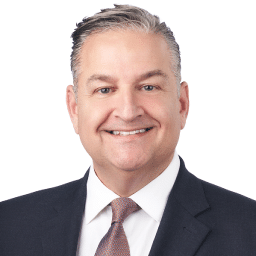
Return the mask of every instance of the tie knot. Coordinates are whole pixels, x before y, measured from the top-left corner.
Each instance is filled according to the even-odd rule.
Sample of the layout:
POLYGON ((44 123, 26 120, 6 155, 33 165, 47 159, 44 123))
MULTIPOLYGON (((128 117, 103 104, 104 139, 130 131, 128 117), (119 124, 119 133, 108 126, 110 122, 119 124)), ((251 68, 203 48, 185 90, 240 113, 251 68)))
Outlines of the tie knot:
POLYGON ((132 199, 124 197, 120 197, 112 201, 111 204, 113 214, 112 215, 112 223, 115 222, 119 222, 123 223, 124 220, 132 213, 140 209, 140 208, 132 199))

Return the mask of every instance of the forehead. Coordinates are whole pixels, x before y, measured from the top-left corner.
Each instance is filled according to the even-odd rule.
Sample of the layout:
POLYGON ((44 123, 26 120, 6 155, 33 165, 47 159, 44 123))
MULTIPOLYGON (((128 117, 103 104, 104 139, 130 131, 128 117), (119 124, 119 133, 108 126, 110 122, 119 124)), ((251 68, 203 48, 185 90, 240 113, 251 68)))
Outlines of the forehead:
POLYGON ((99 73, 109 75, 114 75, 135 76, 149 71, 150 70, 161 70, 165 73, 171 72, 171 65, 169 48, 165 40, 161 35, 157 34, 131 30, 112 30, 110 31, 102 32, 91 35, 86 39, 82 47, 80 55, 80 68, 82 76, 90 76, 94 73, 99 73))

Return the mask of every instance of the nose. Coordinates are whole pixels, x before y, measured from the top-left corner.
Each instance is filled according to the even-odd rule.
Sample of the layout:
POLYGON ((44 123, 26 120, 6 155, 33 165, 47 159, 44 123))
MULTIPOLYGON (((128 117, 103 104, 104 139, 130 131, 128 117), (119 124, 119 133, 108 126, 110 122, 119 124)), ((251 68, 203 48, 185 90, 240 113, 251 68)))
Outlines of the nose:
POLYGON ((143 107, 139 97, 136 93, 135 91, 125 90, 121 92, 120 93, 116 100, 114 112, 113 111, 114 116, 119 118, 126 122, 130 122, 143 115, 144 113, 143 107))

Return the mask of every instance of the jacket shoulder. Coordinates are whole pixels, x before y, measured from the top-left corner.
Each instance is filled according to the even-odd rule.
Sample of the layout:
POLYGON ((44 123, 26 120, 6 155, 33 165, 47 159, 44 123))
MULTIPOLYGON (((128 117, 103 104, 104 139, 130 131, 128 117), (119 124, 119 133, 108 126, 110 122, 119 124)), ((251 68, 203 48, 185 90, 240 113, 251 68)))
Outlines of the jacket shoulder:
POLYGON ((11 199, 4 201, 0 203, 0 227, 2 222, 6 223, 10 220, 14 220, 19 221, 27 219, 31 219, 31 215, 34 219, 38 218, 42 219, 46 209, 49 209, 49 206, 53 206, 64 200, 72 200, 73 195, 74 195, 82 182, 82 178, 59 186, 38 191, 11 199))
POLYGON ((210 205, 222 205, 224 209, 225 207, 223 206, 227 206, 229 207, 238 209, 246 211, 247 210, 256 210, 256 201, 240 194, 231 191, 205 181, 201 180, 204 189, 205 195, 210 205))
POLYGON ((250 234, 254 237, 256 237, 256 201, 239 194, 217 186, 213 184, 203 181, 201 181, 204 189, 205 196, 210 206, 210 212, 205 213, 205 217, 211 217, 212 227, 217 226, 221 226, 221 228, 234 232, 236 229, 237 233, 241 233, 241 235, 245 233, 250 234))
POLYGON ((45 223, 49 223, 49 221, 53 220, 60 216, 60 213, 65 213, 63 216, 70 214, 76 204, 77 200, 83 201, 83 198, 86 197, 86 184, 88 175, 88 171, 84 177, 84 178, 56 187, 39 191, 15 198, 1 202, 0 205, 0 247, 1 255, 42 255, 42 231, 45 223))

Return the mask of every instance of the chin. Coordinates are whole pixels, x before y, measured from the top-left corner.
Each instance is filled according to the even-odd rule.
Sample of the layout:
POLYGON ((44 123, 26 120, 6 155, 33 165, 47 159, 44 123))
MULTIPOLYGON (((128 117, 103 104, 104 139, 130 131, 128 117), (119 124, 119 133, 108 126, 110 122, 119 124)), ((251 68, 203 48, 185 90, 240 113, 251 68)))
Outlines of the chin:
POLYGON ((139 169, 143 168, 143 166, 145 166, 147 162, 146 159, 143 159, 143 156, 139 156, 138 158, 138 154, 136 157, 129 155, 128 157, 127 155, 125 156, 122 155, 112 161, 112 165, 116 167, 115 168, 126 171, 135 171, 139 169))
POLYGON ((141 165, 128 164, 122 163, 122 165, 116 164, 112 164, 114 165, 116 169, 128 172, 132 172, 136 171, 136 170, 141 168, 141 165))

